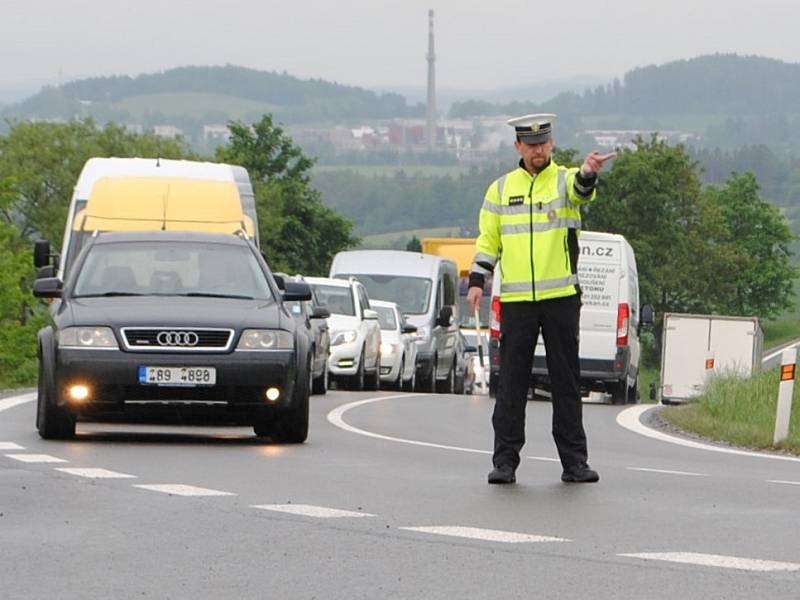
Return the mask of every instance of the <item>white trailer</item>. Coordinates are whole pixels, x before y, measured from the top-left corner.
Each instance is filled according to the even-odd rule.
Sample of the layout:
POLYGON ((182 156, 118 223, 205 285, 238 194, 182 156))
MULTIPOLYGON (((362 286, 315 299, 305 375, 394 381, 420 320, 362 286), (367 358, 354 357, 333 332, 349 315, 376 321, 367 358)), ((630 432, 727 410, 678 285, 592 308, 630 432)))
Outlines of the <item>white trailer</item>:
POLYGON ((747 377, 759 372, 761 368, 763 333, 757 317, 734 317, 730 316, 665 313, 663 326, 660 397, 662 404, 677 403, 692 399, 701 393, 707 380, 712 374, 733 373, 747 377))

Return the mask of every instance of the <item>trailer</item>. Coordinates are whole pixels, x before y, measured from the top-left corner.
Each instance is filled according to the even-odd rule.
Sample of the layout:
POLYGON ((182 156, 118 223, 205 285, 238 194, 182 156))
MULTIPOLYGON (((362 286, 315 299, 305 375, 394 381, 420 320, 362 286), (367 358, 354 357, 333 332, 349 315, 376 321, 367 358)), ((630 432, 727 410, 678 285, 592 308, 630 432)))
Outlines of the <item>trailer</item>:
POLYGON ((674 404, 690 400, 701 394, 706 383, 713 374, 733 374, 748 377, 760 371, 763 346, 763 332, 757 317, 736 317, 732 316, 665 313, 663 326, 660 389, 659 397, 663 404, 674 404))

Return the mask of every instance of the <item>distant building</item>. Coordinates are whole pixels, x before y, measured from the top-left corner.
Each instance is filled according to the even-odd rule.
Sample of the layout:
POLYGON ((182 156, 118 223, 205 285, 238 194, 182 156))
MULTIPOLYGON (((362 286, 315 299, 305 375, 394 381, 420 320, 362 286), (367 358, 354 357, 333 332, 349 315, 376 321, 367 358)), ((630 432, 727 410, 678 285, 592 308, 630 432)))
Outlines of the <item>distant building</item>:
POLYGON ((212 124, 203 126, 203 138, 206 142, 227 143, 231 137, 231 132, 227 125, 223 124, 212 124))
POLYGON ((172 139, 182 136, 183 134, 182 130, 175 126, 171 125, 157 125, 153 127, 153 132, 156 136, 165 138, 172 139))

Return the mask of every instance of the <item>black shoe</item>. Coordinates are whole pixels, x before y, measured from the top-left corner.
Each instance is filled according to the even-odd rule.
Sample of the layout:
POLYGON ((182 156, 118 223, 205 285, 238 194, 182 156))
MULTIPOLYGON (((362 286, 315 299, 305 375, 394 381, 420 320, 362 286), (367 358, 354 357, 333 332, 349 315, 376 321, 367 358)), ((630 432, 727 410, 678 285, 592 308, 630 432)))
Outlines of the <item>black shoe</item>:
POLYGON ((488 475, 488 484, 508 484, 516 482, 515 471, 513 468, 507 465, 502 465, 494 468, 488 475))
POLYGON ((590 483, 599 481, 599 474, 593 470, 585 463, 581 463, 564 468, 561 478, 562 482, 590 483))

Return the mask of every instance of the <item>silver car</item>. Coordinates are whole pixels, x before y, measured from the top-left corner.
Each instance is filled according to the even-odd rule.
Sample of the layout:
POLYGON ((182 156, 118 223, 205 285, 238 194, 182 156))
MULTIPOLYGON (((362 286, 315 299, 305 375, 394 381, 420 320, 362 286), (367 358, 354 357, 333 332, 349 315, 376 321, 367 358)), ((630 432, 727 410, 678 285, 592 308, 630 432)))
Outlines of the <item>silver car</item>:
POLYGON ((416 326, 407 323, 404 317, 399 311, 396 303, 376 300, 372 300, 371 305, 378 315, 378 320, 381 331, 381 360, 380 377, 383 384, 392 389, 410 391, 414 390, 416 379, 417 346, 414 334, 417 330, 416 326))

